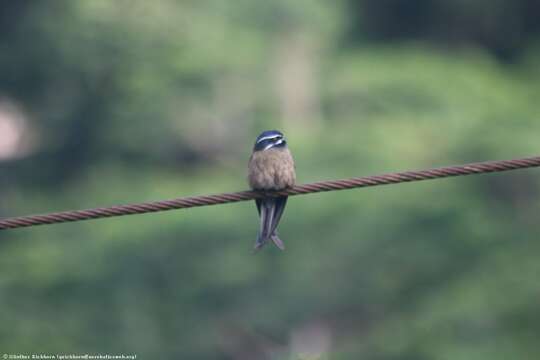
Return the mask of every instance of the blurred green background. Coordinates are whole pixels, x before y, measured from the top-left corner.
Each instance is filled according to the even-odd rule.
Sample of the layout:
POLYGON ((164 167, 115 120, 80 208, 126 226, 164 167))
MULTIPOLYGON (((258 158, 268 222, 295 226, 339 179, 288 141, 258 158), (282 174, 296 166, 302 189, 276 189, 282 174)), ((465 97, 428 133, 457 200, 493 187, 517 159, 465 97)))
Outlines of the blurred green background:
MULTIPOLYGON (((275 128, 284 130, 297 163, 298 182, 304 182, 540 154, 540 6, 535 0, 415 0, 267 1, 24 0, 3 2, 0 14, 0 211, 2 217, 163 199, 246 189, 246 164, 258 132, 275 128)), ((253 202, 0 232, 0 353, 133 353, 144 359, 465 359, 532 359, 540 357, 540 263, 539 220, 540 173, 536 169, 515 172, 364 189, 291 198, 279 231, 287 246, 285 253, 269 246, 254 257, 251 253, 259 223, 253 202)))

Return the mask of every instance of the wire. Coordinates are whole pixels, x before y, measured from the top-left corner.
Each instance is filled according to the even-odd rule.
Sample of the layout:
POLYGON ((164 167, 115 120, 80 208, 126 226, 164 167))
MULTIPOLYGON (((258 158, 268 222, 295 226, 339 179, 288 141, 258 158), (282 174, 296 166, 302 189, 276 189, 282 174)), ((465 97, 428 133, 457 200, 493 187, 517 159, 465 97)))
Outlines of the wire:
POLYGON ((180 198, 169 200, 106 207, 82 210, 66 211, 39 215, 35 215, 7 218, 0 220, 0 230, 10 229, 57 223, 70 222, 102 218, 156 212, 178 209, 221 204, 251 200, 271 196, 281 196, 286 195, 291 196, 322 192, 357 188, 417 181, 459 176, 506 171, 540 166, 540 156, 527 158, 473 163, 457 166, 450 166, 417 171, 400 172, 338 180, 323 181, 308 184, 298 185, 286 190, 274 192, 266 192, 246 191, 180 198))

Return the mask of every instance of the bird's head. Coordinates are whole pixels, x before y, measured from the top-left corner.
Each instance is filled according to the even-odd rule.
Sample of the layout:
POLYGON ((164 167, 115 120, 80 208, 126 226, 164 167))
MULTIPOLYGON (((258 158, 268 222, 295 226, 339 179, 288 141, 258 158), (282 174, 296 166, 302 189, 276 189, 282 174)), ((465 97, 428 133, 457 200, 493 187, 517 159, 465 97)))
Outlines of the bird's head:
POLYGON ((260 134, 257 138, 254 147, 253 151, 262 151, 267 150, 273 148, 283 148, 287 146, 286 140, 284 136, 280 131, 274 130, 268 130, 270 131, 265 131, 260 134))

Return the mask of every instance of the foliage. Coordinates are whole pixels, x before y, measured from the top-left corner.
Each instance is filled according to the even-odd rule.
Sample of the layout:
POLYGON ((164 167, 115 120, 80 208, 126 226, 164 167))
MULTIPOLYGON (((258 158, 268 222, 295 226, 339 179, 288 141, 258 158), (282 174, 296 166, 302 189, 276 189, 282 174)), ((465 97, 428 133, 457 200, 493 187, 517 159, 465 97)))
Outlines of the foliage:
MULTIPOLYGON (((6 9, 21 20, 3 25, 11 30, 0 35, 0 91, 4 100, 16 105, 27 117, 29 152, 0 162, 0 214, 4 216, 245 189, 245 166, 256 134, 267 128, 283 128, 296 159, 299 182, 538 154, 538 52, 532 43, 513 64, 502 64, 483 48, 438 46, 423 42, 361 41, 345 44, 352 4, 315 1, 235 2, 160 1, 157 5, 134 1, 101 1, 12 2, 6 9)), ((484 359, 533 358, 540 355, 536 334, 540 331, 537 306, 540 245, 537 241, 540 182, 534 170, 291 198, 279 231, 288 250, 269 248, 254 256, 250 254, 258 226, 255 205, 247 203, 0 232, 1 347, 5 353, 136 353, 141 358, 245 359, 260 358, 295 358, 311 353, 334 359, 364 358, 389 359, 484 359)))

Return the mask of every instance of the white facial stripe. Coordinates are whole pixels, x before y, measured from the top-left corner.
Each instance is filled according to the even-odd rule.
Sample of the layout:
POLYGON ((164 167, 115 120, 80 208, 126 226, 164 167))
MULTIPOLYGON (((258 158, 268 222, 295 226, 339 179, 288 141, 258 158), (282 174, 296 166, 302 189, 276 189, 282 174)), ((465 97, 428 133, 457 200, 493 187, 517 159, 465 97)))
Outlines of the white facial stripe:
POLYGON ((282 136, 278 135, 270 135, 263 137, 258 140, 257 143, 259 143, 265 140, 274 139, 280 138, 282 136))
POLYGON ((274 143, 271 143, 265 146, 264 150, 262 151, 267 150, 283 143, 284 143, 284 140, 282 139, 279 140, 274 143))

